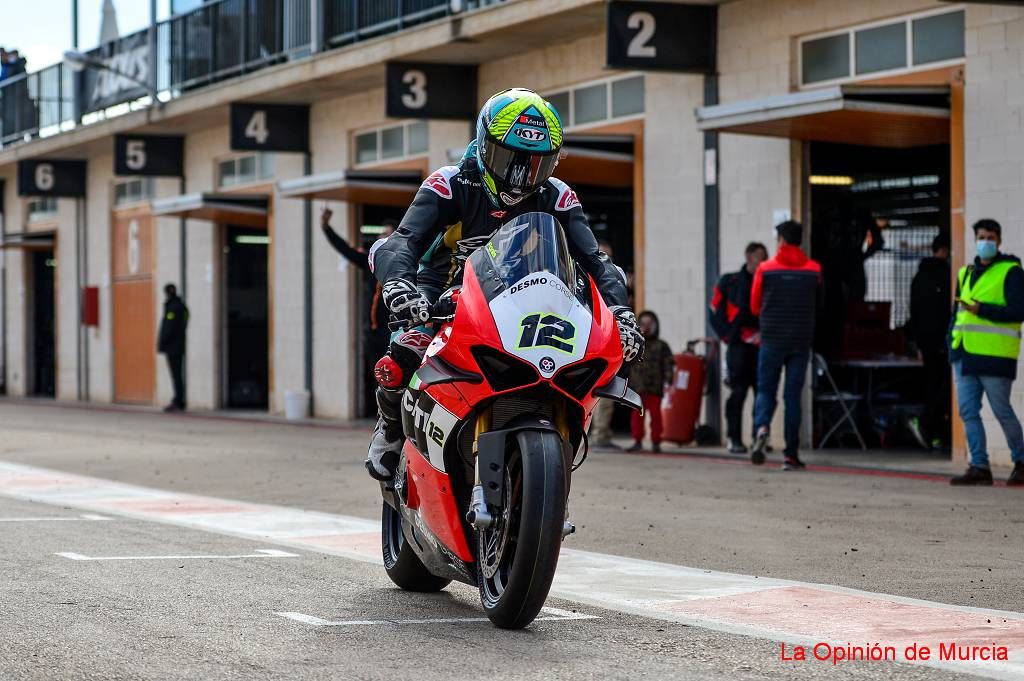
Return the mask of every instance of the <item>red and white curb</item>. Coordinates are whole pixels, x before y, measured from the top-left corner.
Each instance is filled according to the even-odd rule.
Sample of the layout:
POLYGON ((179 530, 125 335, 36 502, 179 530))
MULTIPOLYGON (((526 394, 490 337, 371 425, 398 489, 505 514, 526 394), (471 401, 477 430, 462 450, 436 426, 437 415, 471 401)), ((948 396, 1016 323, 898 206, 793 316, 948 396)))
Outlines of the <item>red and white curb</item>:
MULTIPOLYGON (((913 663, 1002 679, 1024 681, 1024 613, 959 606, 832 586, 712 571, 563 548, 551 596, 611 610, 777 641, 779 663, 789 665, 801 645, 809 664, 872 664, 873 653, 895 650, 895 661, 907 662, 907 648, 930 648, 930 658, 913 663), (950 646, 958 653, 974 650, 977 656, 970 662, 948 657, 950 646), (1008 660, 991 660, 1001 649, 1006 650, 1008 660), (850 661, 861 651, 865 661, 850 661)), ((370 563, 381 563, 379 522, 361 518, 164 491, 0 461, 0 495, 111 516, 140 519, 335 555, 370 563)))

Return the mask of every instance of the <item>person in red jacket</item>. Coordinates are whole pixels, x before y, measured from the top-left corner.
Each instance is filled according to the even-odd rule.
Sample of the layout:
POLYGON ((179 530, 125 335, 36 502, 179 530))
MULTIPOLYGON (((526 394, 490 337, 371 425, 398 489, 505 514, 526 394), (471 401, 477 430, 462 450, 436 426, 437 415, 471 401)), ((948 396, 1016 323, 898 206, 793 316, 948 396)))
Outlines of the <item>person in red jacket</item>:
POLYGON ((798 470, 805 467, 798 457, 799 436, 801 420, 801 396, 813 341, 816 314, 822 298, 822 272, 819 263, 809 258, 800 247, 803 236, 803 225, 794 221, 787 221, 777 225, 778 247, 775 257, 761 264, 754 276, 751 292, 751 312, 759 316, 761 341, 758 363, 758 377, 754 424, 756 436, 751 455, 752 464, 764 463, 770 425, 777 403, 777 391, 783 367, 786 373, 784 388, 785 418, 784 470, 798 470))

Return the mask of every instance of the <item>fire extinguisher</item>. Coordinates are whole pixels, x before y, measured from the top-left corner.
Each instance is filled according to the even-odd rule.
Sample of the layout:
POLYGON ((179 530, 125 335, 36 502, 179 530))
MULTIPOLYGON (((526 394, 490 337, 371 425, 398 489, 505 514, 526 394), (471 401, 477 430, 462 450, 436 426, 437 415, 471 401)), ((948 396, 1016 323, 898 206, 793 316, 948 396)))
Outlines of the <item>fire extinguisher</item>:
POLYGON ((707 374, 707 363, 712 360, 718 343, 713 339, 700 338, 687 341, 685 352, 674 356, 675 364, 671 383, 662 401, 663 419, 663 439, 681 445, 687 444, 697 439, 700 445, 702 427, 698 428, 707 374), (697 355, 696 350, 697 343, 705 343, 706 355, 697 355))

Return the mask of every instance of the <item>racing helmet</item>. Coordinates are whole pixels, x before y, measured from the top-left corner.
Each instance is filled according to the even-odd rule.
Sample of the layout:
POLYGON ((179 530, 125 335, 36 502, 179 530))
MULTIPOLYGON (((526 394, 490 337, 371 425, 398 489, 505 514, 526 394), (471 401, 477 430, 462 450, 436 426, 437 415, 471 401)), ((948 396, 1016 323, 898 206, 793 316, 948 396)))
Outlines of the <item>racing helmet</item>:
POLYGON ((477 119, 476 138, 476 156, 486 194, 493 204, 500 208, 513 206, 532 194, 550 178, 560 159, 563 135, 561 118, 553 105, 531 90, 523 88, 512 88, 491 96, 483 106, 477 119))

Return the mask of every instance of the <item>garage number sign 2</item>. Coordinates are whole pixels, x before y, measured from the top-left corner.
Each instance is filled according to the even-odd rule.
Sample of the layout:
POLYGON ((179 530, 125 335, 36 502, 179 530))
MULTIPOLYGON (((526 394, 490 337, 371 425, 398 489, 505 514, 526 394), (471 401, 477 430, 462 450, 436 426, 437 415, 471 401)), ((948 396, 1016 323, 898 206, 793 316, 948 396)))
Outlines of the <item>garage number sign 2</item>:
POLYGON ((477 111, 476 93, 477 71, 476 65, 400 62, 389 62, 386 66, 386 115, 395 118, 417 118, 467 120, 475 118, 477 111))
POLYGON ((116 176, 153 176, 180 177, 183 173, 183 136, 151 135, 126 135, 115 135, 114 172, 116 176))
POLYGON ((607 6, 607 63, 609 67, 714 74, 716 67, 717 6, 655 2, 634 2, 630 0, 611 0, 607 6))
POLYGON ((264 104, 244 102, 231 103, 230 120, 230 148, 235 151, 291 152, 307 152, 309 148, 309 105, 264 104))
POLYGON ((33 159, 18 161, 18 196, 43 196, 81 198, 85 196, 86 184, 86 162, 82 160, 33 159))

